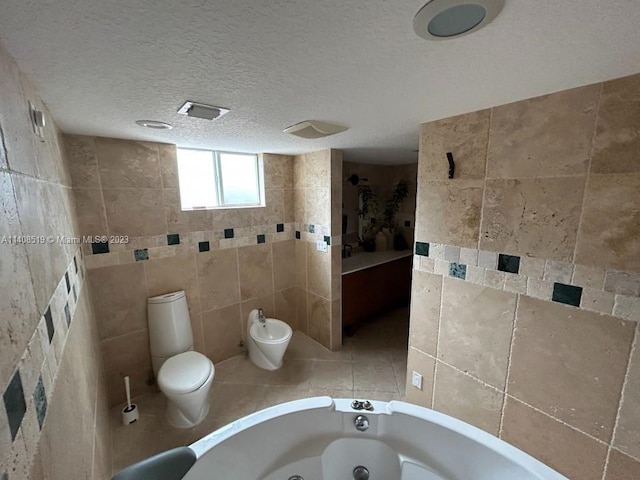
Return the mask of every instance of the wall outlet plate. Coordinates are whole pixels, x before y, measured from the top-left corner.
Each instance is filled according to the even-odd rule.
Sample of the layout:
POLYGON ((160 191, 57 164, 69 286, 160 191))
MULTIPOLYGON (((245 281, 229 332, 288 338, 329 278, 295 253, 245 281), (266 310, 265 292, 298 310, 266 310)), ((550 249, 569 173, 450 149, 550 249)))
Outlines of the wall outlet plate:
POLYGON ((317 251, 326 252, 328 252, 328 243, 323 240, 317 240, 317 251))
POLYGON ((412 385, 416 388, 420 390, 422 389, 422 379, 423 379, 422 375, 415 371, 413 371, 412 374, 412 385))

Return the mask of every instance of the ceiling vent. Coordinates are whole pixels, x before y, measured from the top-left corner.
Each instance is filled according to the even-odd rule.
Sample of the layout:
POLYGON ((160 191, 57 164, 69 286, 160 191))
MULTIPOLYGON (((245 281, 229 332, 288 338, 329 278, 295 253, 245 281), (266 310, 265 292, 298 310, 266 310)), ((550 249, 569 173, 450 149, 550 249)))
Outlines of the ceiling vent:
POLYGON ((347 127, 319 121, 308 120, 288 127, 282 131, 306 139, 315 139, 333 135, 345 131, 349 128, 347 127))
POLYGON ((186 116, 209 120, 213 120, 218 118, 229 112, 229 109, 199 103, 191 101, 187 101, 182 105, 178 111, 179 114, 188 115, 186 116))

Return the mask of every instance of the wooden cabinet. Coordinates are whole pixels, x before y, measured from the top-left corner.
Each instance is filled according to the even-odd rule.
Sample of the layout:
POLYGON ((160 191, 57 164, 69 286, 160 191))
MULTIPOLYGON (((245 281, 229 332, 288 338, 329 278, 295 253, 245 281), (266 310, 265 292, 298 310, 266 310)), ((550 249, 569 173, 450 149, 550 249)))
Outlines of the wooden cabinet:
POLYGON ((342 319, 343 331, 349 334, 360 324, 377 315, 392 308, 408 305, 410 300, 411 286, 412 256, 407 256, 386 263, 343 275, 342 280, 342 319))

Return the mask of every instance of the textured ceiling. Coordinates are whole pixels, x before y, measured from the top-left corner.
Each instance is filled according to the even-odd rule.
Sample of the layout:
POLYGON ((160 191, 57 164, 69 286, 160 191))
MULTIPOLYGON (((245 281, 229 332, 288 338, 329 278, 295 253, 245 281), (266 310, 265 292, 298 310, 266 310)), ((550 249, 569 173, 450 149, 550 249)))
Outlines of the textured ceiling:
POLYGON ((181 0, 1 0, 0 39, 33 82, 64 132, 173 142, 180 145, 250 152, 299 153, 330 147, 344 149, 347 160, 404 164, 415 160, 420 123, 640 71, 640 2, 636 0, 507 0, 505 9, 492 24, 476 33, 450 41, 428 42, 414 35, 411 20, 426 0, 181 0), (282 133, 283 128, 309 118, 349 125, 349 131, 325 139, 303 140, 282 133), (187 99, 231 108, 230 113, 214 122, 182 117, 175 110, 187 99), (136 119, 161 120, 175 125, 173 131, 154 131, 135 126, 136 119))

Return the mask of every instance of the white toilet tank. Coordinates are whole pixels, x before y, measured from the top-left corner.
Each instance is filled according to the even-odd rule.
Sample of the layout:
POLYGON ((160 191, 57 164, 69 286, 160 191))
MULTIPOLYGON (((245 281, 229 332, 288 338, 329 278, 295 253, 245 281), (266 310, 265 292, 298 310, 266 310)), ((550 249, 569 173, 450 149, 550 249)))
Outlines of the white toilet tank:
POLYGON ((185 292, 179 291, 149 298, 148 299, 148 319, 150 342, 150 347, 154 372, 156 378, 160 368, 166 359, 183 352, 193 350, 193 335, 185 292))

